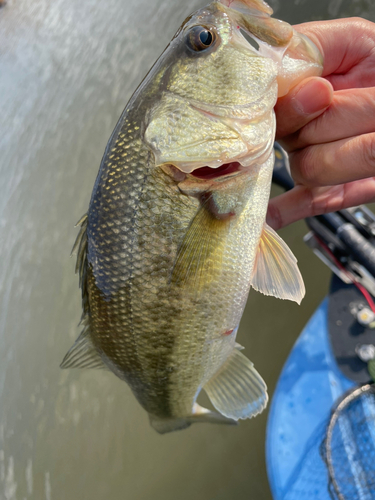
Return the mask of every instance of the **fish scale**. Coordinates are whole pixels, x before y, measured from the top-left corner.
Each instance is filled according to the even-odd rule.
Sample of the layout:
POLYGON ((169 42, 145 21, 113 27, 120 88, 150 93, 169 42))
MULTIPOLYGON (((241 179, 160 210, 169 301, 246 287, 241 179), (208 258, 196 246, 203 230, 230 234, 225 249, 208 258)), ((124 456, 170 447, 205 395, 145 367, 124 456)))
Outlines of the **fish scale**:
POLYGON ((273 166, 274 111, 280 74, 283 90, 303 77, 320 73, 319 53, 304 40, 288 25, 271 21, 265 4, 256 0, 215 2, 189 17, 136 91, 119 120, 106 149, 92 195, 88 213, 80 222, 81 228, 75 246, 78 250, 77 266, 82 290, 84 330, 63 360, 62 367, 106 368, 128 383, 139 402, 149 414, 151 425, 160 433, 186 428, 193 422, 233 423, 260 413, 267 404, 266 385, 252 364, 240 351, 236 336, 250 286, 266 294, 299 302, 304 294, 304 286, 293 255, 283 241, 265 223, 273 166), (218 413, 200 407, 195 401, 203 387, 218 413), (252 30, 258 35, 259 51, 243 38, 240 29, 252 30), (262 15, 253 17, 257 5, 262 15), (295 52, 303 58, 296 65, 295 52))
POLYGON ((109 176, 104 173, 97 185, 89 213, 97 223, 97 230, 90 230, 90 216, 88 228, 89 243, 88 260, 92 267, 89 289, 90 302, 92 306, 92 341, 110 359, 116 359, 117 370, 126 373, 125 379, 131 384, 154 387, 158 402, 162 406, 166 404, 159 388, 155 386, 155 380, 163 378, 166 363, 162 355, 174 341, 168 330, 168 313, 162 306, 163 289, 167 284, 172 258, 168 245, 177 247, 171 237, 181 224, 179 218, 175 225, 169 215, 177 211, 176 204, 164 194, 169 181, 165 175, 156 183, 152 182, 145 201, 142 196, 151 173, 147 163, 149 152, 139 140, 135 140, 126 133, 127 120, 113 149, 113 158, 122 157, 125 150, 129 159, 103 167, 115 172, 114 178, 118 180, 118 187, 113 191, 108 185, 109 176), (103 217, 107 225, 111 218, 119 216, 128 223, 117 232, 112 232, 108 238, 102 235, 103 217), (153 207, 158 207, 157 225, 142 224, 143 220, 149 221, 153 207), (131 191, 133 195, 130 200, 122 198, 119 193, 131 191), (113 279, 114 275, 121 275, 121 281, 128 282, 125 287, 113 279), (142 336, 149 338, 149 348, 142 346, 142 336), (119 260, 114 261, 112 256, 123 254, 119 260), (106 241, 100 249, 96 242, 106 241), (134 158, 141 158, 139 163, 134 162, 134 158), (105 260, 107 255, 111 257, 110 261, 105 260), (162 245, 156 244, 157 237, 162 245), (119 340, 123 347, 118 349, 119 340), (136 231, 137 226, 143 229, 136 231), (158 328, 154 327, 158 320, 158 328))

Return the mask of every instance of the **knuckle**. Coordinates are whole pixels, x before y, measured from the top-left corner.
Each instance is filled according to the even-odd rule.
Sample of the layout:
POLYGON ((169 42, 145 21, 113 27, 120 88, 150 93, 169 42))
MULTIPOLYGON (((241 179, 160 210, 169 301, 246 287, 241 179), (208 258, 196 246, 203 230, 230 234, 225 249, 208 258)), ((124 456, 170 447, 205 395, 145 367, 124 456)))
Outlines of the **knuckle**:
POLYGON ((374 29, 374 23, 363 18, 354 16, 349 18, 337 20, 336 22, 340 23, 340 24, 354 35, 360 35, 363 43, 363 36, 369 34, 373 37, 374 29))
POLYGON ((371 116, 371 118, 375 108, 375 88, 365 88, 365 93, 361 94, 362 100, 363 100, 362 105, 362 110, 363 108, 366 114, 366 117, 371 116))
POLYGON ((306 186, 315 186, 318 181, 318 176, 316 157, 315 147, 311 146, 295 152, 291 154, 291 158, 290 160, 293 176, 297 182, 306 186))
POLYGON ((306 147, 312 145, 316 142, 317 133, 319 133, 319 130, 322 126, 321 120, 315 119, 309 123, 300 130, 296 136, 296 142, 302 147, 306 147))
POLYGON ((348 21, 350 21, 352 25, 362 29, 363 27, 373 25, 373 23, 363 18, 356 16, 354 16, 348 19, 348 21))
POLYGON ((277 205, 277 200, 271 200, 268 206, 267 218, 267 222, 273 229, 277 230, 283 227, 283 221, 279 207, 277 205))
POLYGON ((319 144, 325 142, 326 133, 331 127, 330 123, 332 119, 330 110, 328 110, 303 126, 293 134, 288 137, 289 149, 292 150, 298 150, 319 144))
POLYGON ((375 134, 368 134, 363 148, 361 148, 361 149, 363 153, 363 163, 365 167, 367 167, 368 171, 368 175, 374 175, 375 169, 375 134))

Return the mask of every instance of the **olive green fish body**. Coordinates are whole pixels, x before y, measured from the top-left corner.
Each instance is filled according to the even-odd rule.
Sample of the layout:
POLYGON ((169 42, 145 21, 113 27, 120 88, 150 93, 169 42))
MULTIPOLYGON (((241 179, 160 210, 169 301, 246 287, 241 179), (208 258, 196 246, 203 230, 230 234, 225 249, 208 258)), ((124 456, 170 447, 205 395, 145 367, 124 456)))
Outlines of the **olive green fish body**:
POLYGON ((156 411, 156 405, 160 406, 159 411, 169 413, 168 393, 164 379, 169 376, 170 365, 168 361, 174 338, 170 323, 171 317, 180 314, 181 305, 176 308, 170 304, 170 273, 176 254, 178 244, 196 210, 197 200, 180 200, 169 177, 162 172, 158 175, 150 166, 151 158, 150 152, 141 142, 133 121, 125 119, 124 124, 103 168, 92 197, 88 217, 88 248, 87 257, 89 273, 88 291, 90 306, 90 319, 92 341, 116 374, 128 382, 142 405, 149 411, 156 411))
MULTIPOLYGON (((237 212, 226 221, 214 220, 225 237, 223 254, 216 267, 210 269, 208 282, 197 288, 190 282, 200 278, 193 276, 185 282, 173 282, 172 273, 178 251, 185 234, 199 210, 209 211, 201 202, 180 192, 171 178, 161 170, 155 171, 152 167, 152 156, 139 139, 135 126, 130 117, 125 119, 120 133, 104 164, 91 201, 88 220, 88 290, 90 305, 92 341, 105 360, 116 374, 128 382, 140 402, 149 413, 162 417, 185 416, 190 414, 198 391, 220 366, 234 347, 236 330, 242 314, 250 284, 251 272, 255 256, 251 242, 260 238, 268 193, 264 185, 269 187, 272 168, 260 170, 262 179, 254 172, 243 180, 241 195, 232 200, 231 209, 237 212), (228 302, 235 306, 228 308, 228 302)), ((227 196, 224 188, 220 198, 227 196)))
POLYGON ((305 290, 294 257, 285 244, 265 223, 272 174, 275 121, 273 109, 277 96, 304 76, 320 72, 317 53, 288 26, 270 20, 268 6, 259 0, 224 1, 211 4, 189 17, 144 80, 128 104, 107 146, 94 188, 87 216, 81 220, 81 230, 77 239, 78 257, 77 261, 83 296, 84 330, 64 359, 62 367, 106 367, 128 383, 139 402, 149 414, 153 427, 160 433, 183 428, 197 421, 229 423, 256 415, 265 407, 267 400, 265 383, 236 343, 236 335, 250 287, 270 295, 300 301, 305 290), (208 411, 195 403, 202 387, 219 413, 208 411), (260 48, 255 50, 241 35, 240 28, 250 32, 258 41, 260 48), (305 44, 312 53, 306 56, 305 44))

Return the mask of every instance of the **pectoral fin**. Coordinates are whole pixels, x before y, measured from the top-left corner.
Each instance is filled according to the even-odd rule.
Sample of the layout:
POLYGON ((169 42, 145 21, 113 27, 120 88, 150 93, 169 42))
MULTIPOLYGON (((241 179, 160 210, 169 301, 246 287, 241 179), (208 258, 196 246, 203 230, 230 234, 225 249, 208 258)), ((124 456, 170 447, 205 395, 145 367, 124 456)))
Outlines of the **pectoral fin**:
POLYGON ((229 221, 218 219, 203 205, 199 209, 187 231, 178 251, 172 273, 171 278, 171 283, 178 284, 189 283, 198 293, 202 287, 221 271, 221 265, 225 242, 225 237, 228 227, 229 221))
POLYGON ((297 265, 297 261, 295 257, 284 241, 280 238, 274 230, 265 223, 259 244, 256 257, 251 284, 254 289, 266 295, 272 295, 278 298, 293 300, 299 304, 304 296, 305 290, 303 280, 297 265))
POLYGON ((267 389, 266 385, 261 377, 255 369, 253 365, 238 349, 234 349, 225 363, 206 385, 203 387, 210 399, 214 407, 224 416, 236 420, 250 418, 262 412, 266 405, 268 400, 267 389))

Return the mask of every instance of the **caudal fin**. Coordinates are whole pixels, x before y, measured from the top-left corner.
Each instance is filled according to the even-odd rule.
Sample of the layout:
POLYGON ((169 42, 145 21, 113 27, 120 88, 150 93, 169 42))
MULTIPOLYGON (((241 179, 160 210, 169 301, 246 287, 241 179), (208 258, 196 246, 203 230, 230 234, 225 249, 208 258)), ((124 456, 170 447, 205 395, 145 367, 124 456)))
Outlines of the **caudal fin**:
POLYGON ((267 404, 268 398, 266 385, 262 378, 255 369, 252 362, 245 357, 238 349, 234 349, 230 356, 220 369, 204 387, 204 389, 209 397, 214 407, 223 415, 228 418, 236 420, 250 418, 262 412, 267 404))
POLYGON ((151 415, 150 416, 150 425, 160 434, 164 434, 166 433, 184 429, 188 427, 193 423, 210 423, 232 425, 237 425, 236 421, 202 407, 195 403, 193 409, 192 415, 184 417, 164 419, 151 415))

